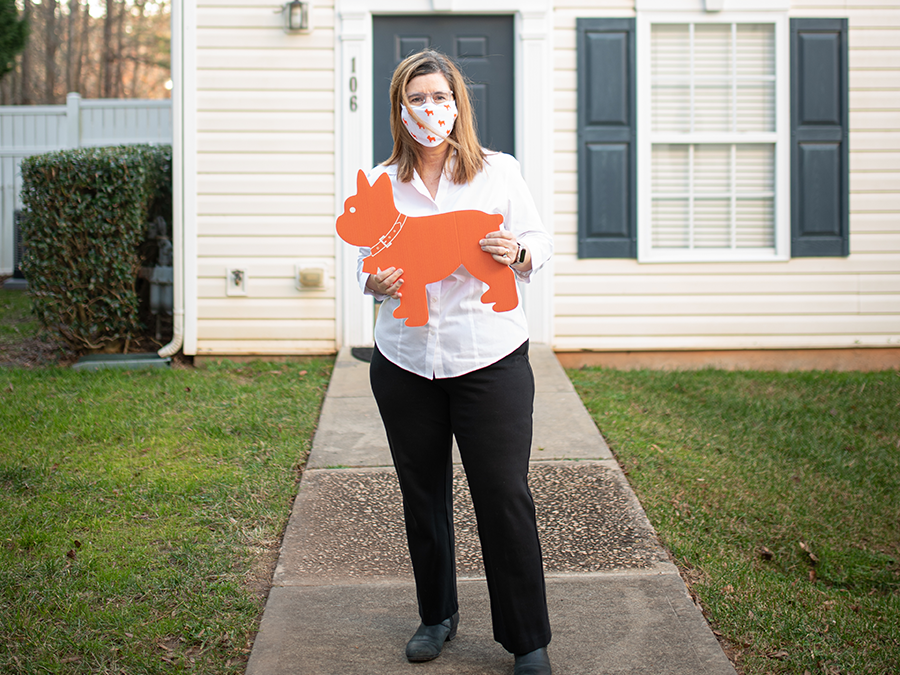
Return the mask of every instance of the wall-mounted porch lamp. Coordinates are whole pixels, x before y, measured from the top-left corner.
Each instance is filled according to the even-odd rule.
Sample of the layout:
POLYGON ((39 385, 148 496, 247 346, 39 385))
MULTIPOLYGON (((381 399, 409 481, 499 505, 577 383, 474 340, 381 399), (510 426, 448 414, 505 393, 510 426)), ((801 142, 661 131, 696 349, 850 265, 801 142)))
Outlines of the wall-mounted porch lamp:
POLYGON ((288 34, 308 32, 312 32, 311 15, 311 1, 304 2, 300 0, 290 0, 282 6, 283 24, 283 29, 288 34))

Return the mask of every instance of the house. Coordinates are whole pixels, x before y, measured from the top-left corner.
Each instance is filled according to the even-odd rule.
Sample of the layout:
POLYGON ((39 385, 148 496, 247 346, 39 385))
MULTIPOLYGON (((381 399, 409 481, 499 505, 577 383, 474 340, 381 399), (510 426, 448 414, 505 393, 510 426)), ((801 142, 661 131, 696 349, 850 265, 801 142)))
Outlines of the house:
POLYGON ((550 344, 566 363, 706 364, 769 367, 900 367, 900 3, 877 0, 314 0, 283 7, 258 0, 187 0, 173 3, 173 48, 175 165, 176 339, 166 350, 202 356, 329 354, 345 345, 371 345, 375 307, 355 283, 356 251, 335 237, 334 220, 355 188, 356 172, 386 158, 387 83, 394 65, 408 52, 433 44, 458 59, 472 81, 484 143, 515 154, 556 245, 555 259, 523 292, 533 340, 550 344), (283 18, 292 10, 309 12, 305 31, 288 32, 283 18))

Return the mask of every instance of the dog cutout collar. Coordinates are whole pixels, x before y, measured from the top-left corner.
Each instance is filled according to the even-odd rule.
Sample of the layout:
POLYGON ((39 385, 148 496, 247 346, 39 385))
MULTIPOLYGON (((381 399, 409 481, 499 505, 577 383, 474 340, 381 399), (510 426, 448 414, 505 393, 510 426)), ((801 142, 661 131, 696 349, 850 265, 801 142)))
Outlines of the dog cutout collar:
POLYGON ((400 233, 406 221, 407 215, 400 213, 391 229, 385 234, 380 237, 377 244, 374 245, 371 249, 370 255, 374 256, 392 245, 393 242, 400 233))

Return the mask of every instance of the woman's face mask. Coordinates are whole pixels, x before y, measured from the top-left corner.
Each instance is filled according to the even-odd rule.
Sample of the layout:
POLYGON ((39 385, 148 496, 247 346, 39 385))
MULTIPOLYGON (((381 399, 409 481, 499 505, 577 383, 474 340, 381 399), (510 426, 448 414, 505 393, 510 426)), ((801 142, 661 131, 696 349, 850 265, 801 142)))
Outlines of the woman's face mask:
POLYGON ((452 130, 457 116, 457 109, 454 99, 443 103, 437 104, 426 100, 422 105, 411 107, 412 112, 425 124, 418 123, 412 116, 406 106, 401 106, 401 118, 408 131, 416 141, 426 147, 435 147, 443 143, 452 130))

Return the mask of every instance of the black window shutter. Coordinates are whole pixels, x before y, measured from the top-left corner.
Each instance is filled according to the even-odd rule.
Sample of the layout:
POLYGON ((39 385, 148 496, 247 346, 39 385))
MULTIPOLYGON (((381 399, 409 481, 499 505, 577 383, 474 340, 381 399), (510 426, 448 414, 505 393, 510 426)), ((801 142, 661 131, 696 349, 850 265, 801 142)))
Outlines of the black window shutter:
POLYGON ((791 19, 791 257, 845 256, 849 254, 849 136, 848 113, 848 19, 791 19))
POLYGON ((635 19, 577 19, 577 101, 578 203, 578 258, 636 258, 636 216, 637 194, 635 84, 635 19))

